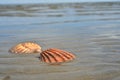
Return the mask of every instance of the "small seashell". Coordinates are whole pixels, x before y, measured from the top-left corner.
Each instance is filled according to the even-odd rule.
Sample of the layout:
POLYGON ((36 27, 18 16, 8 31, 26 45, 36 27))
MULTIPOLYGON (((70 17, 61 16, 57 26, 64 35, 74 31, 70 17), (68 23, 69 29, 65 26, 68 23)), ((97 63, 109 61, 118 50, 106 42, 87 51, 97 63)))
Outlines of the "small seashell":
POLYGON ((31 42, 22 42, 24 43, 20 43, 10 49, 9 52, 14 53, 40 53, 41 52, 41 48, 38 44, 31 42))
POLYGON ((44 51, 43 50, 41 54, 40 52, 40 57, 41 61, 52 64, 57 63, 59 63, 73 60, 74 58, 75 60, 75 55, 73 55, 73 54, 66 51, 54 48, 49 48, 51 49, 48 49, 44 51))

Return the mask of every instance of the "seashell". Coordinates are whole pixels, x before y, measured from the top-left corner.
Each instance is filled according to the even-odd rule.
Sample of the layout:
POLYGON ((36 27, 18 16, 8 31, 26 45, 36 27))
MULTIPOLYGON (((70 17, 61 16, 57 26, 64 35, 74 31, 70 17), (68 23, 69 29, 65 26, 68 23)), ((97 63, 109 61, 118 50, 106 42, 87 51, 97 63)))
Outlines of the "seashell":
POLYGON ((49 48, 51 49, 48 49, 44 51, 43 50, 41 54, 40 52, 40 57, 41 61, 52 64, 57 63, 59 63, 73 60, 74 58, 75 60, 75 55, 73 55, 73 54, 66 51, 54 48, 49 48))
POLYGON ((14 53, 40 53, 41 52, 41 48, 38 44, 31 42, 22 42, 24 43, 20 43, 10 49, 9 52, 14 53))

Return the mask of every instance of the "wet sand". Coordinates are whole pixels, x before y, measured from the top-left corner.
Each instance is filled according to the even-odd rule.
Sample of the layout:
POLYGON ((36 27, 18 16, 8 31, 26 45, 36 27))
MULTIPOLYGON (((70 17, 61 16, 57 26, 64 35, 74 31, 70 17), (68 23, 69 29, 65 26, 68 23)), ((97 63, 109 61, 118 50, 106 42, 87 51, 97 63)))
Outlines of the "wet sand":
POLYGON ((109 2, 111 3, 105 2, 107 3, 77 3, 55 4, 39 4, 7 5, 0 5, 0 80, 120 80, 120 2, 113 3, 115 2, 109 2), (17 54, 12 54, 7 51, 14 45, 20 42, 24 42, 25 41, 33 41, 41 45, 44 50, 50 48, 57 48, 65 50, 71 52, 75 54, 77 58, 73 61, 61 64, 62 65, 51 65, 41 62, 38 58, 40 54, 29 54, 31 55, 25 54, 21 55, 17 54))

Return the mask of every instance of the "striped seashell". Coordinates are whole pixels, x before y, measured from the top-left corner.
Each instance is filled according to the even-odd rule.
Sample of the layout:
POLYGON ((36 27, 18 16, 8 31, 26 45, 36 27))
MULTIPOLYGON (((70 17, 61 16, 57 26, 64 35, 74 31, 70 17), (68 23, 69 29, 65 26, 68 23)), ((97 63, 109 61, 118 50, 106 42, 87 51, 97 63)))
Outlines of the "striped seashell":
POLYGON ((64 51, 59 49, 53 48, 49 48, 51 49, 48 49, 44 51, 43 50, 41 54, 40 52, 40 57, 41 61, 52 64, 57 63, 59 63, 73 60, 74 58, 75 60, 75 55, 73 55, 73 54, 66 51, 64 51))
POLYGON ((9 52, 14 53, 40 53, 41 52, 41 48, 38 44, 31 42, 22 42, 24 43, 20 43, 10 49, 9 52))

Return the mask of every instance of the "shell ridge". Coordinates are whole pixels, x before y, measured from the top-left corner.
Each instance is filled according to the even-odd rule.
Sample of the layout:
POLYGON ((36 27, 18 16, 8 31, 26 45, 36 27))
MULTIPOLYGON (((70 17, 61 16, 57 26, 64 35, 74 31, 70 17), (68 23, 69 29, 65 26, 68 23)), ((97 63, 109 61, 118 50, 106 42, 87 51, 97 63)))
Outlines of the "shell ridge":
POLYGON ((20 43, 16 45, 9 50, 9 52, 14 53, 26 53, 24 54, 29 53, 37 53, 41 51, 41 47, 37 44, 32 42, 24 42, 20 43))
POLYGON ((67 59, 71 59, 69 57, 65 55, 67 53, 63 54, 64 52, 65 51, 60 51, 59 49, 59 53, 56 51, 58 50, 52 50, 56 52, 54 53, 58 53, 58 54, 61 53, 61 55, 65 56, 67 59))
POLYGON ((62 55, 68 59, 70 59, 70 57, 68 57, 68 53, 66 56, 66 53, 62 52, 61 53, 62 55))
POLYGON ((31 50, 30 46, 27 45, 28 44, 30 45, 30 43, 26 43, 27 44, 23 43, 22 46, 27 49, 31 50))
POLYGON ((74 59, 75 57, 73 54, 63 50, 51 48, 52 51, 58 52, 58 51, 69 60, 66 61, 74 59), (68 59, 68 57, 69 57, 69 58, 68 59))
POLYGON ((46 52, 41 53, 43 54, 46 59, 46 63, 48 59, 48 63, 52 62, 51 61, 49 55, 46 54, 46 52))
POLYGON ((65 55, 68 59, 71 59, 74 58, 70 55, 70 53, 67 53, 63 51, 62 54, 65 55), (65 54, 66 54, 66 55, 65 54))
POLYGON ((54 55, 53 53, 46 51, 48 55, 52 57, 55 61, 55 62, 59 62, 58 61, 54 55))
POLYGON ((53 50, 49 50, 54 53, 59 57, 63 60, 61 61, 66 61, 64 57, 64 56, 61 55, 60 52, 55 51, 53 50))
POLYGON ((72 58, 74 58, 74 55, 73 54, 66 51, 64 51, 62 52, 68 55, 72 58))
POLYGON ((41 55, 41 60, 45 62, 46 60, 43 54, 39 54, 41 55))

